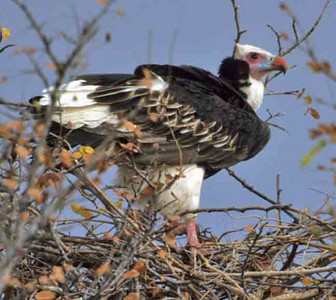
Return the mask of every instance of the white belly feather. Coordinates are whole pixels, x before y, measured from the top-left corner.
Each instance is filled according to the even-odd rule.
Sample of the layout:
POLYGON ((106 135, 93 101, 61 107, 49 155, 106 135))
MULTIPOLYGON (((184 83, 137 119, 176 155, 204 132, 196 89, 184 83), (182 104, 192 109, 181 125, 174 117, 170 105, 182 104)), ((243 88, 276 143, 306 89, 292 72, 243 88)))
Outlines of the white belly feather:
MULTIPOLYGON (((168 189, 162 188, 163 192, 158 192, 158 194, 154 196, 146 196, 142 195, 139 202, 142 206, 148 204, 155 210, 159 210, 164 217, 168 218, 183 212, 199 208, 199 204, 201 192, 201 187, 204 174, 204 169, 195 165, 184 165, 182 172, 185 175, 175 180, 168 189)), ((118 172, 117 184, 136 196, 146 189, 148 185, 144 180, 131 169, 124 167, 119 167, 118 172)), ((147 178, 154 184, 158 182, 169 185, 169 181, 166 180, 180 173, 173 166, 160 166, 148 172, 147 178)), ((185 218, 190 218, 191 216, 186 215, 185 218)))

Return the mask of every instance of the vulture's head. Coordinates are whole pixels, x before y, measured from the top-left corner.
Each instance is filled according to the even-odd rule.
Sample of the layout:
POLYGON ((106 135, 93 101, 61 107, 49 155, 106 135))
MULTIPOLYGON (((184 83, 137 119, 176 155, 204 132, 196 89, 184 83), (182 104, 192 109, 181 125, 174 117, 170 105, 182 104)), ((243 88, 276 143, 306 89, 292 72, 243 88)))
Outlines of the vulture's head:
POLYGON ((271 71, 280 71, 284 73, 288 70, 288 65, 286 61, 283 57, 279 56, 275 56, 269 52, 263 49, 250 45, 246 45, 236 44, 234 59, 242 60, 248 63, 251 77, 257 80, 260 80, 271 71))
POLYGON ((234 56, 224 59, 219 69, 219 77, 224 79, 230 81, 233 86, 246 97, 247 101, 255 111, 259 108, 262 102, 264 93, 264 86, 262 80, 266 75, 273 71, 279 71, 285 73, 288 69, 288 65, 285 59, 280 56, 276 56, 265 50, 251 45, 246 45, 236 44, 235 47, 234 56))

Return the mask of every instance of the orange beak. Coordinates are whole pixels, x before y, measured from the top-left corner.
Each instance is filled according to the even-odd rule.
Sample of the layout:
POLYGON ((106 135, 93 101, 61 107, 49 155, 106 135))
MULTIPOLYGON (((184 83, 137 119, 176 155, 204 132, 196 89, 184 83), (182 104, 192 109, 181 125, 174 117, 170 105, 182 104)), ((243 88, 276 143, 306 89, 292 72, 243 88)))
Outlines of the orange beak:
POLYGON ((289 67, 286 61, 283 57, 279 56, 275 56, 272 62, 272 70, 278 70, 284 73, 289 69, 289 67))

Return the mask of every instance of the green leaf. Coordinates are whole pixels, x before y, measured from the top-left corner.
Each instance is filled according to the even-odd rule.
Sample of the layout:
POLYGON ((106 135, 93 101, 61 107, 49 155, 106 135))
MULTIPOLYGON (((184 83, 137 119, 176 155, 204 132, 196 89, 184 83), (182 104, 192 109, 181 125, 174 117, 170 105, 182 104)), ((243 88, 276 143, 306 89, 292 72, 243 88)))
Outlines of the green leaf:
POLYGON ((317 145, 310 150, 303 158, 301 162, 301 167, 306 167, 311 163, 314 158, 327 144, 325 140, 320 140, 317 145))

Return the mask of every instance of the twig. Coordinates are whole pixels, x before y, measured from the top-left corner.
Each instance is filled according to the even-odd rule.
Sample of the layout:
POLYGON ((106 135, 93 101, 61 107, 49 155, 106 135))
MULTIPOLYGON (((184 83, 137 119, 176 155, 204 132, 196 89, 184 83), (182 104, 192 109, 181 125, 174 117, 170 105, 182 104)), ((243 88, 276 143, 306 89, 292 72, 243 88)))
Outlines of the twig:
POLYGON ((26 103, 22 103, 7 101, 1 98, 0 99, 0 105, 11 106, 25 108, 34 107, 30 104, 26 103))
POLYGON ((281 54, 282 50, 281 39, 281 35, 274 29, 272 25, 268 24, 267 27, 271 29, 272 32, 276 35, 278 47, 278 54, 281 54))
MULTIPOLYGON (((234 18, 236 29, 236 33, 235 44, 238 44, 240 41, 242 35, 248 31, 246 30, 241 30, 240 26, 239 15, 239 5, 237 5, 235 0, 231 0, 232 5, 234 10, 234 18)), ((235 55, 236 48, 235 46, 233 52, 232 56, 234 57, 235 55)))
MULTIPOLYGON (((277 205, 277 202, 264 194, 260 192, 247 183, 246 182, 246 181, 240 178, 235 172, 228 168, 224 169, 228 172, 228 174, 239 182, 240 182, 242 186, 256 195, 262 199, 274 205, 277 205)), ((286 209, 288 208, 281 208, 284 212, 294 220, 294 223, 298 223, 298 218, 293 214, 286 209)))
MULTIPOLYGON (((284 56, 288 54, 304 42, 309 38, 309 37, 315 30, 319 24, 324 14, 326 9, 328 6, 330 2, 330 0, 327 0, 323 8, 322 9, 320 14, 317 19, 314 23, 310 30, 300 39, 297 42, 297 35, 295 32, 297 31, 294 31, 294 33, 296 37, 296 42, 291 46, 282 52, 281 55, 284 56)), ((294 19, 296 18, 292 15, 290 16, 294 19)), ((296 27, 292 27, 295 28, 296 30, 296 27)))

